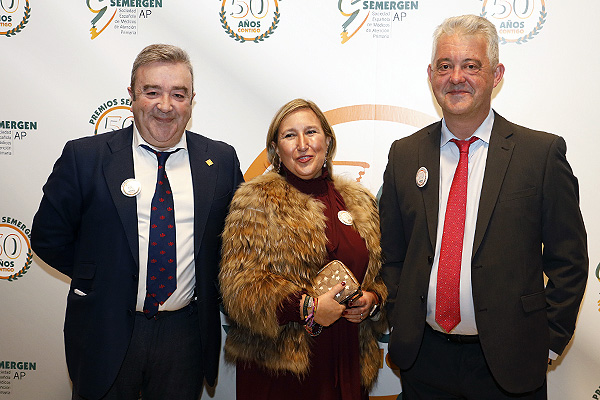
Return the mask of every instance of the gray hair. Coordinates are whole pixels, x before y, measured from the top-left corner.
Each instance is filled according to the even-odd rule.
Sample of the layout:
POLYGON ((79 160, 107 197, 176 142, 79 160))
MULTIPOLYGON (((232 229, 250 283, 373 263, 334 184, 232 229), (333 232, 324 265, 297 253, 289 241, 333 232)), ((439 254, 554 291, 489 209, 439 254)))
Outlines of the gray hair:
POLYGON ((193 79, 194 81, 193 68, 189 56, 184 50, 176 46, 165 44, 153 44, 144 48, 137 56, 133 64, 131 75, 131 80, 130 85, 133 95, 133 100, 135 100, 135 94, 134 85, 137 71, 141 66, 156 62, 179 63, 183 63, 189 69, 192 79, 192 94, 193 92, 193 79))
POLYGON ((443 21, 435 30, 433 36, 433 43, 431 64, 433 65, 435 61, 434 59, 437 49, 438 43, 441 37, 445 35, 452 35, 456 34, 463 35, 480 35, 486 40, 487 46, 487 55, 492 69, 495 69, 499 62, 499 41, 497 31, 495 25, 485 18, 474 15, 464 15, 462 16, 450 17, 443 21))

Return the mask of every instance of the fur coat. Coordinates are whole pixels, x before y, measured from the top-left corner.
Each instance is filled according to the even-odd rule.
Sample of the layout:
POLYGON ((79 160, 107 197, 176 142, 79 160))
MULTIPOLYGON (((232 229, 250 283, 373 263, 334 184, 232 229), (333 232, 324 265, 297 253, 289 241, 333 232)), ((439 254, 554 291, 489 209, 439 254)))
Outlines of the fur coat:
MULTIPOLYGON (((323 213, 324 204, 294 188, 279 174, 270 172, 240 186, 232 201, 224 230, 220 282, 224 306, 231 322, 225 345, 225 358, 230 362, 249 360, 275 371, 290 371, 300 376, 308 372, 311 337, 299 322, 291 322, 281 327, 277 320, 277 308, 289 295, 305 290, 311 295, 311 281, 326 260, 326 218, 323 213)), ((369 263, 361 289, 376 293, 385 301, 388 293, 379 274, 381 262, 379 219, 376 200, 365 188, 355 182, 334 178, 335 188, 341 195, 353 219, 353 226, 365 241, 369 254, 369 263)), ((360 356, 362 385, 369 390, 374 385, 381 362, 380 352, 376 337, 385 330, 385 317, 376 322, 367 318, 359 327, 360 356)))

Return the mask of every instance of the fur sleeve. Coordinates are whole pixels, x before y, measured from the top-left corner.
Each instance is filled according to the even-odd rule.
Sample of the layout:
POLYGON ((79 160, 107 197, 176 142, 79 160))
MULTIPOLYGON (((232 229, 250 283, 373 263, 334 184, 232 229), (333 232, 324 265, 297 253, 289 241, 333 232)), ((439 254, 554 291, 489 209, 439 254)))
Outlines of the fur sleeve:
POLYGON ((289 295, 309 287, 311 271, 322 264, 326 238, 319 239, 318 231, 324 232, 325 223, 319 203, 293 189, 278 176, 273 173, 258 178, 241 186, 233 197, 223 234, 223 248, 220 277, 220 282, 225 310, 236 323, 258 334, 273 338, 278 336, 282 328, 277 323, 277 308, 289 295))

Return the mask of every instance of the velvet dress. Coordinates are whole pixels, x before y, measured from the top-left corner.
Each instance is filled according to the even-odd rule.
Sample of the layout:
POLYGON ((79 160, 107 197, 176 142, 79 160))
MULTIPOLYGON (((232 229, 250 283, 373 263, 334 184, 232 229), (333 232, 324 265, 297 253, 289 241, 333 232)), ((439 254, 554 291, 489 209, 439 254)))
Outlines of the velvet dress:
MULTIPOLYGON (((253 362, 237 361, 236 386, 237 400, 368 400, 368 394, 361 386, 358 324, 347 321, 343 316, 334 323, 328 327, 324 327, 319 335, 312 338, 309 373, 301 378, 290 372, 276 372, 260 366, 253 362)), ((282 171, 288 182, 298 190, 319 200, 325 204, 324 212, 327 219, 326 229, 328 261, 337 259, 343 262, 361 283, 364 278, 369 260, 369 255, 365 242, 352 226, 344 225, 338 217, 338 212, 346 209, 342 196, 337 192, 325 169, 320 177, 309 180, 302 180, 288 171, 282 166, 282 171)), ((303 292, 298 292, 288 297, 279 307, 277 316, 280 326, 292 321, 302 322, 300 314, 300 300, 303 292)), ((302 212, 302 205, 298 204, 298 212, 302 212)))

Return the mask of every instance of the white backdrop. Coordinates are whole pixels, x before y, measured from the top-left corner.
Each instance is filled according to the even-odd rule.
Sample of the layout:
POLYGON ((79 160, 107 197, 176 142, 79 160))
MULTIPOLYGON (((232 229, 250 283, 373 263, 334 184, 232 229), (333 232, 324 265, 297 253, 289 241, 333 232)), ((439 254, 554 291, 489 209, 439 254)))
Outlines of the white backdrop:
MULTIPOLYGON (((580 183, 581 207, 589 234, 590 278, 575 337, 565 356, 552 366, 548 376, 550 399, 600 399, 600 348, 596 342, 600 324, 600 280, 596 266, 599 262, 600 212, 597 208, 600 141, 594 102, 600 87, 592 69, 600 63, 599 53, 592 50, 600 36, 600 2, 589 0, 574 2, 546 0, 476 0, 360 1, 353 5, 352 0, 93 0, 70 2, 28 0, 0 0, 0 190, 0 400, 69 399, 70 385, 64 359, 62 328, 69 280, 31 255, 28 245, 29 228, 42 194, 41 189, 67 140, 113 129, 130 122, 126 90, 134 57, 148 43, 171 43, 187 49, 194 65, 196 97, 190 130, 230 143, 236 148, 247 179, 265 170, 262 155, 267 127, 275 111, 290 98, 302 97, 314 100, 326 112, 337 134, 339 146, 335 171, 357 178, 375 194, 380 189, 390 143, 441 117, 426 77, 433 30, 445 17, 468 13, 484 15, 496 24, 503 40, 499 57, 506 67, 504 80, 494 94, 493 108, 512 122, 565 136, 568 146, 567 156, 580 183)), ((402 388, 391 367, 385 365, 371 399, 386 400, 396 399, 402 388)), ((205 392, 203 398, 234 399, 234 369, 222 363, 217 390, 205 392)), ((382 353, 387 354, 387 344, 381 343, 382 353)))

